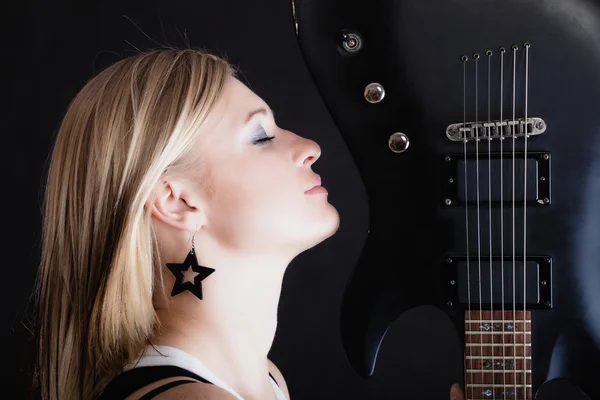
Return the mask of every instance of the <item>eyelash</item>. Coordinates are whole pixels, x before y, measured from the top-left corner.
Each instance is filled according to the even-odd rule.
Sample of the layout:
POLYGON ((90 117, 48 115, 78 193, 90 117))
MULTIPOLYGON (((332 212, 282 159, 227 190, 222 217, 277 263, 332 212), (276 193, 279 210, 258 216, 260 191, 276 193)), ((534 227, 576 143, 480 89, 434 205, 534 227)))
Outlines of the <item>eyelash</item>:
MULTIPOLYGON (((271 141, 274 140, 275 136, 270 136, 272 137, 266 136, 268 137, 261 138, 257 140, 254 141, 254 144, 257 145, 262 146, 271 141)), ((262 130, 261 128, 261 132, 264 132, 266 135, 266 133, 263 128, 262 130)))

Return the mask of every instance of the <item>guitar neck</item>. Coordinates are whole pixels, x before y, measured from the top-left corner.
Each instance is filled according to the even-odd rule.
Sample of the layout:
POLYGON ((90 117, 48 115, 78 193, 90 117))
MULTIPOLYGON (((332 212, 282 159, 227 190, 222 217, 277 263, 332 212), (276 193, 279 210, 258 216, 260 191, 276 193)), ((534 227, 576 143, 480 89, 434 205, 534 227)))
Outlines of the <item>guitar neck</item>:
POLYGON ((531 382, 532 378, 531 369, 531 319, 529 311, 506 311, 473 310, 465 312, 465 392, 467 400, 492 399, 528 400, 533 399, 531 382))

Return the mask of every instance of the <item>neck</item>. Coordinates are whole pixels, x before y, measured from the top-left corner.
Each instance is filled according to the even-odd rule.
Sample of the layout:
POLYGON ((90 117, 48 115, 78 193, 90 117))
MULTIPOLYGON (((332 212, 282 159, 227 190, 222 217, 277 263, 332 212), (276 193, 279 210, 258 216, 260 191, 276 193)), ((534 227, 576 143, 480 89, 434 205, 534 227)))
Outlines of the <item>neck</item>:
MULTIPOLYGON (((154 343, 178 348, 196 357, 210 369, 220 379, 243 397, 248 399, 257 398, 265 399, 274 398, 274 394, 269 377, 268 353, 272 345, 277 326, 277 314, 283 276, 288 263, 283 260, 276 261, 262 257, 251 258, 246 255, 243 263, 204 261, 199 257, 200 264, 212 267, 216 271, 202 282, 203 300, 199 299, 189 292, 184 292, 171 298, 169 305, 157 309, 162 329, 154 343)), ((170 293, 170 279, 167 284, 167 293, 170 293)))
POLYGON ((472 310, 465 312, 465 392, 467 400, 489 398, 532 399, 531 375, 531 317, 529 311, 488 311, 472 310))

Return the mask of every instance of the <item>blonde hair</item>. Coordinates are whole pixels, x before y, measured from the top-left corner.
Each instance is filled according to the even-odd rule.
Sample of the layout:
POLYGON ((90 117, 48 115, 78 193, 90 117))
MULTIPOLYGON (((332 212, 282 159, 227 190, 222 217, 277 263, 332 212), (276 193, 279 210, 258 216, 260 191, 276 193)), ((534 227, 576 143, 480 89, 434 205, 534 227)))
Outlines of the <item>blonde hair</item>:
POLYGON ((202 160, 189 152, 199 129, 221 94, 227 77, 236 73, 232 65, 223 59, 202 50, 162 48, 136 54, 112 64, 87 82, 70 103, 59 128, 50 157, 43 206, 41 261, 34 290, 36 350, 32 385, 42 399, 92 399, 98 396, 105 386, 128 362, 132 362, 156 332, 158 321, 152 302, 155 278, 162 282, 162 272, 156 237, 152 228, 150 207, 144 207, 160 177, 190 168, 201 170, 202 160))

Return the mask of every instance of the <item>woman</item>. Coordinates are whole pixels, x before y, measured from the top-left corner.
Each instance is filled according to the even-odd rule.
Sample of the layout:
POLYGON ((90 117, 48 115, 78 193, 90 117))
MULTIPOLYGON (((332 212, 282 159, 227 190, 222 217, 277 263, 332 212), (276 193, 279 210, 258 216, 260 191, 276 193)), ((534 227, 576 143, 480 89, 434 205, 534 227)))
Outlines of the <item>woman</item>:
POLYGON ((64 116, 52 151, 45 194, 41 265, 36 287, 38 356, 34 377, 42 399, 80 399, 115 398, 138 399, 160 386, 147 398, 232 399, 290 399, 282 373, 267 357, 276 331, 278 303, 285 269, 294 257, 336 233, 340 219, 311 167, 322 154, 318 144, 277 126, 268 104, 237 79, 233 67, 221 58, 199 50, 169 48, 136 54, 113 64, 94 77, 78 92, 64 116))
POLYGON ((340 225, 338 212, 329 202, 312 165, 321 156, 318 144, 277 126, 269 106, 236 78, 235 70, 224 60, 206 52, 190 49, 160 49, 128 57, 106 68, 83 87, 70 104, 62 122, 51 155, 44 200, 41 262, 35 292, 37 308, 36 334, 37 344, 34 384, 42 399, 231 399, 290 400, 284 377, 267 356, 276 331, 278 302, 285 269, 293 258, 334 234, 340 225))

